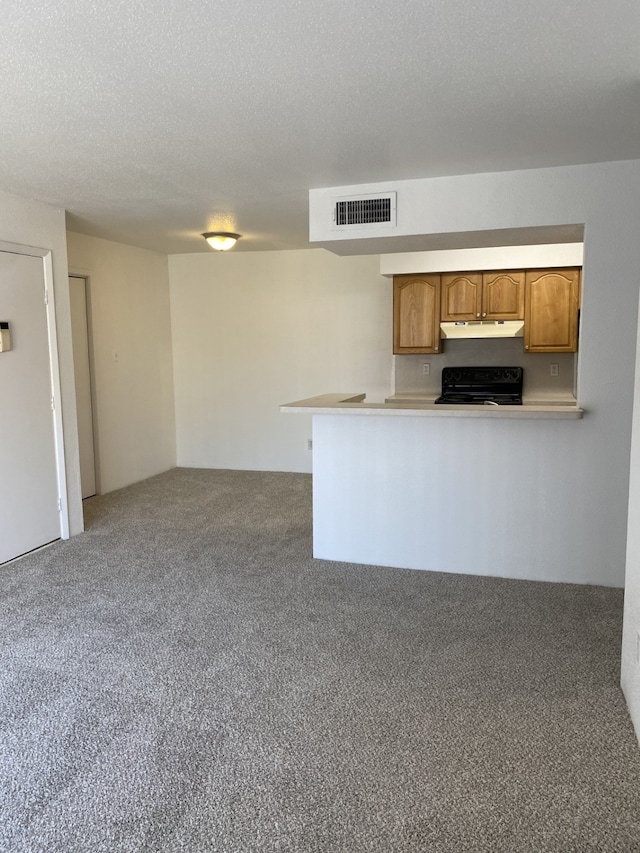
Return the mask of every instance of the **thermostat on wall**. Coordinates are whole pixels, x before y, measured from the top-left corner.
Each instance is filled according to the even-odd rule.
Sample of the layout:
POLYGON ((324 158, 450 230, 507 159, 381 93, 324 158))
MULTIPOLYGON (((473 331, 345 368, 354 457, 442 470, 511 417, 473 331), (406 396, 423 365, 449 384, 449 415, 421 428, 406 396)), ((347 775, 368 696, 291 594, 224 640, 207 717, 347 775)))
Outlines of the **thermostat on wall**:
POLYGON ((10 334, 9 323, 5 321, 0 321, 0 352, 5 352, 10 351, 11 347, 11 341, 10 334))

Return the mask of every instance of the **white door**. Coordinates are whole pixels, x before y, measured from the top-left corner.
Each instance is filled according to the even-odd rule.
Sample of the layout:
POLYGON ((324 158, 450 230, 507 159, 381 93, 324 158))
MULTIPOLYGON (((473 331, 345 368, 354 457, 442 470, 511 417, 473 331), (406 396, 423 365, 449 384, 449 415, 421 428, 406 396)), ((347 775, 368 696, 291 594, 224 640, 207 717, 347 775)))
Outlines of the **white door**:
POLYGON ((11 338, 11 351, 0 353, 0 564, 60 537, 60 518, 54 423, 51 399, 52 387, 46 308, 44 300, 44 275, 42 258, 0 251, 0 320, 9 322, 11 338))
POLYGON ((90 369, 86 283, 83 277, 69 276, 70 289, 72 334, 77 410, 81 485, 83 499, 96 494, 96 482, 90 369))

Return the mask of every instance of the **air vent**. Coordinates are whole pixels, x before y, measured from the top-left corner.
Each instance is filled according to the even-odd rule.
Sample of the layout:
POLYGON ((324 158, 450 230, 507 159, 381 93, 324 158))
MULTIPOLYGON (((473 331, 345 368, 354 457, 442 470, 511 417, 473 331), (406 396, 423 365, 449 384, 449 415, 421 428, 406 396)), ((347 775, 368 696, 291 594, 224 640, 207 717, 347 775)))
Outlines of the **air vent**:
POLYGON ((372 226, 395 226, 396 216, 396 193, 391 193, 381 196, 375 196, 371 195, 348 198, 343 198, 335 200, 334 217, 334 227, 340 229, 344 227, 355 226, 365 227, 372 226))

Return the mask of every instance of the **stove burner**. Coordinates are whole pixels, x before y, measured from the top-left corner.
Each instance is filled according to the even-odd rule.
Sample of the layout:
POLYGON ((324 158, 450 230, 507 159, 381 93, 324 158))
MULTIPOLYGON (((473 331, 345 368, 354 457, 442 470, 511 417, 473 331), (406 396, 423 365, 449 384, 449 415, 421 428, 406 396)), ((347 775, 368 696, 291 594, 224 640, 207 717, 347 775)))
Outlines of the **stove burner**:
POLYGON ((438 404, 497 405, 522 405, 523 370, 519 367, 461 367, 459 368, 444 368, 442 374, 442 394, 434 401, 438 404))

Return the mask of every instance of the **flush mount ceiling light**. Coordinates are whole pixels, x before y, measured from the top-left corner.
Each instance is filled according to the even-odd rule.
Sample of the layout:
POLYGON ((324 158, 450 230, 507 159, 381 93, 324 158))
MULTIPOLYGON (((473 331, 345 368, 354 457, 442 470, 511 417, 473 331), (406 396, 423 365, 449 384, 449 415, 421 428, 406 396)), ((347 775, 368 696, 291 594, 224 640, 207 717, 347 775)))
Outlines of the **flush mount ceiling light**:
POLYGON ((232 248, 241 236, 239 234, 227 232, 207 232, 202 234, 202 235, 213 249, 220 251, 226 251, 232 248))

